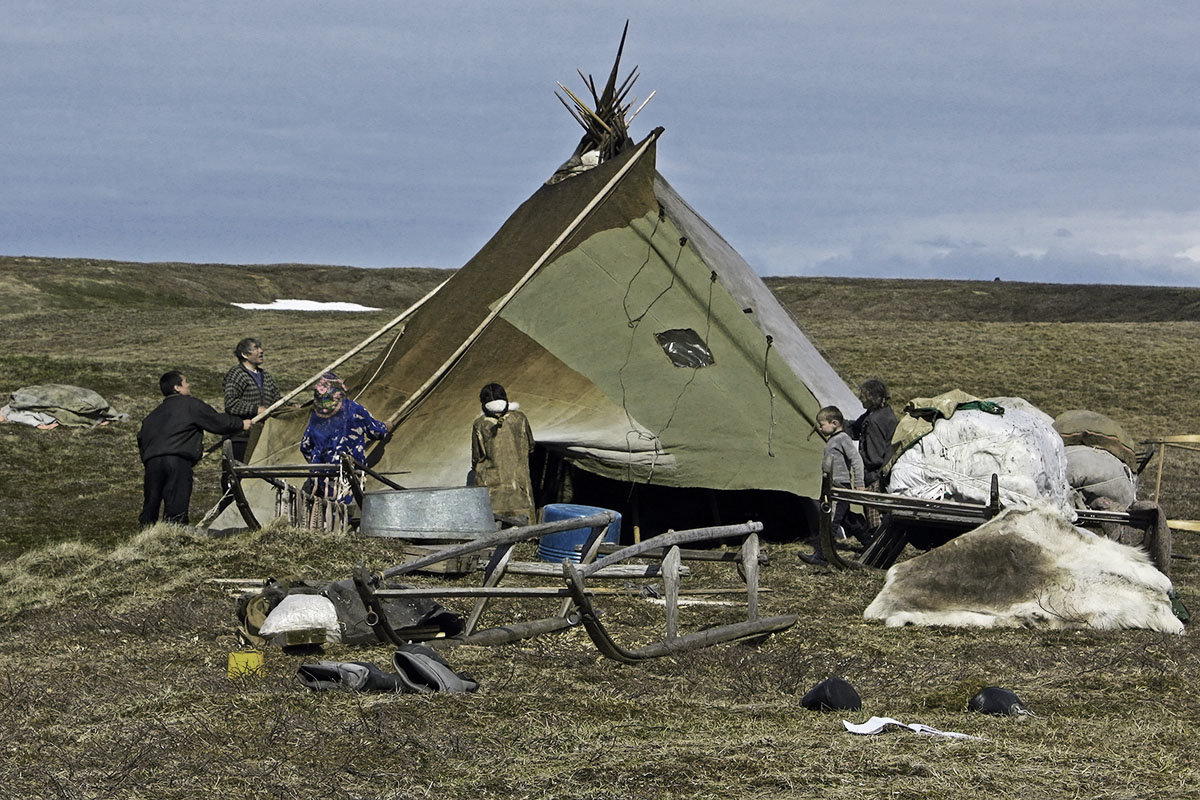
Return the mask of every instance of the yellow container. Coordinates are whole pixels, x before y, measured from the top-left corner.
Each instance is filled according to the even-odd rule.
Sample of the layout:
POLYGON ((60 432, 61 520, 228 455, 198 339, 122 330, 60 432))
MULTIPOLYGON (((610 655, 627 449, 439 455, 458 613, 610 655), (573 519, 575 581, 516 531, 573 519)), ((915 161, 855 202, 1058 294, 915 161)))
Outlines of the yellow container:
POLYGON ((228 658, 228 677, 232 679, 246 677, 259 677, 263 675, 263 650, 251 650, 230 652, 228 658))

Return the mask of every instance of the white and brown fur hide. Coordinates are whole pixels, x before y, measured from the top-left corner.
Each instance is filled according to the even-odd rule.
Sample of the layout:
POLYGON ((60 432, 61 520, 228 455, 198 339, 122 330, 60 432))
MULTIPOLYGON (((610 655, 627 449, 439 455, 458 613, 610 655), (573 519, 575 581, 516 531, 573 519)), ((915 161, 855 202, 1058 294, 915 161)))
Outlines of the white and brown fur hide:
POLYGON ((942 546, 890 568, 883 588, 864 612, 865 619, 882 620, 892 628, 909 624, 929 626, 1028 627, 1051 629, 1119 629, 1144 628, 1179 635, 1185 628, 1172 612, 1169 579, 1155 568, 1144 552, 1072 526, 1053 506, 1039 505, 1032 508, 1010 510, 942 546))

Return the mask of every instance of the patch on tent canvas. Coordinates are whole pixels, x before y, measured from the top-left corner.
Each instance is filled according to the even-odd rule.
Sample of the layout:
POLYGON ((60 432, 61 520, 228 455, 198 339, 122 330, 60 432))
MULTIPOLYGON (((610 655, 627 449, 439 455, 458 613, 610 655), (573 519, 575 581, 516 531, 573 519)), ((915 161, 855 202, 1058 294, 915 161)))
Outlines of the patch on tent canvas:
POLYGON ((1054 507, 1044 503, 1028 509, 1012 509, 940 547, 890 568, 884 586, 864 612, 865 619, 883 621, 890 627, 905 626, 1016 627, 1107 630, 1141 628, 1180 635, 1185 629, 1171 610, 1171 581, 1151 564, 1146 553, 1072 526, 1054 507))
POLYGON ((699 368, 711 366, 716 362, 707 345, 693 329, 673 329, 654 334, 655 338, 674 366, 682 368, 699 368))

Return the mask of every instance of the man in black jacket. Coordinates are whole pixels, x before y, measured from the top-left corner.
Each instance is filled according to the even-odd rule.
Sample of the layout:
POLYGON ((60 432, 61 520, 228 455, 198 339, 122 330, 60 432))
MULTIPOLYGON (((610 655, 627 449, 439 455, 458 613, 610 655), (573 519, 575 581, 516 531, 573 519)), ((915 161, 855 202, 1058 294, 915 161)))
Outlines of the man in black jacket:
POLYGON ((191 396, 189 382, 180 371, 170 371, 160 377, 160 388, 164 396, 162 403, 144 419, 138 435, 139 452, 145 468, 144 504, 138 521, 144 526, 153 525, 158 519, 160 505, 163 506, 163 521, 181 524, 189 523, 188 511, 192 487, 192 470, 203 454, 203 435, 205 431, 225 435, 241 432, 250 428, 250 420, 218 412, 202 401, 191 396))

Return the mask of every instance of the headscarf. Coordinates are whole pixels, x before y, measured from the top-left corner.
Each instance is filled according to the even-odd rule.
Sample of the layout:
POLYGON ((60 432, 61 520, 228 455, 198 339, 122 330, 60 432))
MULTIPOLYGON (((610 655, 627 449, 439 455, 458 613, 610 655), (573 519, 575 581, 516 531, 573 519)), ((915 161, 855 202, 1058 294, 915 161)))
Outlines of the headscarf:
POLYGON ((314 383, 313 413, 320 418, 327 419, 332 417, 340 411, 347 394, 344 382, 334 372, 326 372, 314 383))
POLYGON ((508 411, 510 407, 504 387, 497 383, 490 383, 481 388, 480 399, 484 415, 499 417, 508 411))

